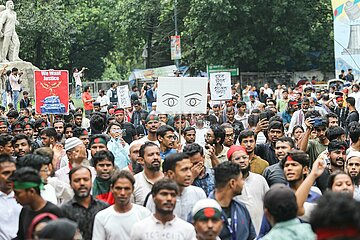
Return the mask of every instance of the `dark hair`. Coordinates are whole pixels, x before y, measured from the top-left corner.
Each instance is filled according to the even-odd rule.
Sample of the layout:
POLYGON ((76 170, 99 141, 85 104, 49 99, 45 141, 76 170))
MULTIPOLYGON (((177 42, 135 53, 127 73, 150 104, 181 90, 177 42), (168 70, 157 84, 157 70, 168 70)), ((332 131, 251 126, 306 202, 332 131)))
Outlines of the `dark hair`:
POLYGON ((251 114, 248 116, 248 121, 249 127, 253 127, 257 125, 259 121, 259 115, 251 114))
POLYGON ((332 191, 332 187, 334 183, 335 179, 338 175, 345 175, 349 176, 350 180, 351 179, 353 186, 354 184, 353 179, 348 174, 343 171, 339 170, 335 170, 337 171, 332 172, 329 177, 327 183, 327 189, 328 191, 332 191))
POLYGON ((305 98, 303 98, 301 103, 306 103, 304 102, 309 103, 310 102, 309 98, 303 97, 305 98))
POLYGON ((286 186, 282 185, 276 185, 270 189, 264 196, 264 206, 268 211, 274 219, 276 223, 283 222, 288 220, 293 219, 297 216, 297 212, 298 208, 295 193, 291 189, 286 186), (278 199, 282 197, 282 200, 278 199))
POLYGON ((6 153, 2 153, 1 155, 0 153, 0 165, 3 163, 8 162, 17 164, 16 163, 15 157, 14 159, 11 155, 10 155, 6 153))
POLYGON ((13 146, 14 146, 17 141, 20 140, 25 139, 30 147, 31 145, 32 147, 32 143, 28 136, 24 134, 18 134, 14 136, 11 141, 13 146))
POLYGON ((106 159, 109 160, 114 166, 114 156, 112 152, 104 150, 103 150, 96 152, 92 159, 93 163, 93 165, 96 169, 97 163, 106 159))
POLYGON ((243 101, 239 101, 236 105, 237 108, 239 108, 245 105, 246 107, 246 103, 243 101))
POLYGON ((22 160, 18 162, 18 166, 19 168, 26 167, 30 167, 38 171, 38 173, 41 169, 42 165, 47 165, 51 163, 51 160, 47 158, 40 155, 32 154, 26 154, 25 156, 20 159, 22 160))
POLYGON ((109 125, 110 123, 110 121, 115 120, 115 117, 113 116, 109 116, 106 121, 106 124, 109 125))
POLYGON ((56 128, 49 127, 45 128, 42 131, 41 129, 40 136, 42 135, 46 135, 48 137, 54 137, 56 139, 58 134, 57 133, 55 129, 56 128))
POLYGON ((156 132, 157 140, 159 136, 164 137, 168 131, 170 131, 174 133, 175 132, 174 128, 170 127, 172 126, 167 125, 163 125, 159 127, 156 132))
POLYGON ((13 67, 11 71, 14 72, 18 71, 18 68, 14 67, 13 67))
POLYGON ((327 148, 329 153, 333 151, 335 150, 333 149, 337 149, 342 148, 346 149, 348 148, 348 144, 344 141, 335 139, 331 141, 330 141, 327 148))
POLYGON ((75 127, 77 128, 73 129, 73 137, 75 137, 80 138, 78 137, 85 135, 83 134, 85 130, 87 133, 87 130, 85 128, 75 127))
POLYGON ((93 114, 90 119, 90 123, 91 129, 92 130, 96 131, 101 132, 105 129, 105 122, 104 117, 99 114, 93 114))
POLYGON ((142 158, 144 158, 145 153, 145 149, 148 147, 151 147, 156 146, 158 148, 160 147, 156 144, 152 142, 144 142, 146 143, 142 144, 139 150, 139 156, 142 158))
POLYGON ((77 111, 74 115, 73 114, 74 118, 81 116, 79 117, 83 118, 83 114, 78 112, 77 111))
POLYGON ((301 164, 303 168, 304 167, 309 167, 310 162, 309 155, 304 152, 305 151, 297 150, 290 150, 285 158, 281 160, 281 165, 283 169, 286 161, 290 158, 294 161, 295 161, 301 164))
POLYGON ((355 105, 356 100, 355 99, 354 97, 348 97, 347 99, 346 97, 346 102, 350 105, 354 107, 355 105))
POLYGON ((117 126, 121 128, 122 129, 121 125, 119 123, 115 122, 111 123, 110 123, 107 128, 107 129, 106 133, 107 131, 107 135, 110 131, 110 130, 113 126, 117 126))
POLYGON ((295 132, 297 129, 301 129, 304 133, 304 129, 301 125, 297 125, 295 126, 294 127, 292 133, 293 136, 295 132))
POLYGON ((326 121, 327 128, 329 125, 329 118, 334 118, 338 119, 338 116, 336 114, 331 112, 332 113, 329 113, 325 115, 326 121))
POLYGON ((175 170, 177 163, 185 159, 189 158, 189 157, 186 153, 180 152, 182 153, 174 153, 166 156, 162 165, 163 171, 163 172, 167 172, 167 171, 171 170, 175 172, 175 170))
MULTIPOLYGON (((354 199, 352 195, 342 192, 327 192, 317 201, 317 205, 311 213, 310 219, 310 223, 313 230, 315 232, 319 229, 327 229, 332 228, 341 230, 342 229, 350 228, 354 227, 359 230, 359 226, 360 218, 358 202, 354 199)), ((340 235, 333 239, 345 240, 358 239, 358 236, 354 237, 347 237, 344 235, 340 235)))
POLYGON ((169 190, 175 191, 177 195, 179 192, 179 188, 176 182, 175 181, 168 178, 164 178, 155 182, 153 186, 152 185, 151 193, 153 197, 157 195, 160 191, 164 189, 169 190))
POLYGON ((19 117, 19 113, 15 110, 10 110, 7 114, 6 116, 8 117, 17 118, 19 117))
POLYGON ((65 124, 63 120, 55 120, 53 124, 53 128, 54 127, 56 123, 62 123, 65 128, 65 124))
MULTIPOLYGON (((260 114, 261 113, 260 109, 253 109, 251 112, 251 114, 260 114)), ((263 105, 265 105, 264 103, 263 105)))
POLYGON ((280 138, 275 142, 287 142, 290 146, 291 148, 295 148, 295 144, 294 140, 290 137, 288 137, 284 136, 280 138))
POLYGON ((326 132, 326 134, 325 134, 328 140, 331 141, 337 139, 338 139, 343 135, 345 135, 345 131, 342 127, 338 126, 332 126, 334 127, 329 127, 326 132))
POLYGON ((68 128, 72 128, 73 129, 77 127, 73 124, 71 123, 66 123, 64 129, 65 131, 67 127, 68 128))
POLYGON ((203 147, 196 143, 190 143, 192 144, 188 144, 184 146, 183 151, 186 154, 191 157, 198 153, 200 153, 201 156, 204 156, 204 152, 203 147))
POLYGON ((184 137, 187 133, 187 132, 192 131, 196 131, 194 127, 186 127, 183 131, 183 133, 184 137))
POLYGON ((35 127, 35 129, 37 129, 41 127, 42 127, 42 123, 45 123, 46 125, 46 121, 44 119, 40 118, 36 120, 34 125, 35 127))
POLYGON ((269 131, 272 129, 280 129, 283 133, 284 131, 284 127, 282 123, 278 121, 273 121, 269 123, 268 130, 269 131))
POLYGON ((214 168, 215 188, 221 188, 226 186, 231 179, 236 179, 241 174, 241 170, 239 164, 234 163, 230 161, 226 161, 221 163, 214 168))
POLYGON ((242 141, 245 138, 251 137, 253 136, 256 141, 256 137, 257 139, 255 132, 251 130, 244 130, 240 132, 238 140, 239 140, 240 146, 242 141))
POLYGON ((269 123, 270 123, 274 121, 277 121, 282 123, 283 125, 283 120, 280 116, 276 115, 275 115, 271 117, 270 116, 269 123))
POLYGON ((83 92, 87 92, 90 88, 90 86, 85 86, 83 90, 83 92))
POLYGON ((359 141, 360 135, 360 123, 358 122, 351 122, 349 125, 349 136, 351 140, 353 143, 357 143, 359 141))
MULTIPOLYGON (((33 168, 29 167, 22 167, 24 168, 17 169, 11 179, 14 181, 23 182, 32 182, 36 183, 40 185, 42 181, 38 171, 33 168)), ((40 188, 39 186, 37 187, 33 187, 38 195, 40 195, 40 188)))
POLYGON ((54 154, 53 150, 49 147, 39 147, 41 148, 37 148, 34 152, 34 154, 42 156, 48 158, 50 161, 51 162, 53 158, 54 154))
POLYGON ((133 175, 130 171, 124 170, 118 170, 116 171, 115 171, 111 178, 111 184, 113 188, 115 184, 118 180, 119 179, 128 179, 131 183, 134 190, 135 179, 133 175))
POLYGON ((69 180, 71 184, 72 179, 72 175, 76 172, 82 169, 85 169, 89 171, 90 175, 91 178, 92 176, 91 170, 87 167, 83 166, 76 166, 78 167, 74 167, 70 170, 69 175, 69 180))
POLYGON ((117 82, 112 82, 110 86, 113 87, 116 83, 117 82))
POLYGON ((224 128, 221 126, 217 124, 213 124, 215 125, 211 125, 210 128, 213 131, 215 139, 216 141, 219 137, 220 139, 220 140, 219 144, 223 144, 223 143, 225 139, 226 132, 224 128))
POLYGON ((12 137, 8 135, 0 135, 0 146, 5 147, 5 145, 9 143, 10 141, 11 143, 12 137))

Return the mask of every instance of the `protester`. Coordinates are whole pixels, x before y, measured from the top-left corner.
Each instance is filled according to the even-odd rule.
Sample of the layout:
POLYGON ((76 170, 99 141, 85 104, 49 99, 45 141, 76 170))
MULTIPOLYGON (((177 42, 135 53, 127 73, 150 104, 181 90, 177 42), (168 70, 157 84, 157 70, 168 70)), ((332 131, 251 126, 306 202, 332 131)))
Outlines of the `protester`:
POLYGON ((176 197, 179 193, 178 185, 171 179, 166 178, 156 182, 153 186, 151 192, 151 196, 155 205, 155 213, 139 222, 138 222, 132 227, 131 234, 131 240, 143 240, 151 238, 159 239, 163 236, 168 236, 165 238, 174 240, 177 239, 194 239, 196 235, 194 228, 191 224, 181 219, 173 213, 177 202, 176 197))
POLYGON ((144 207, 132 203, 129 201, 134 190, 134 186, 135 180, 131 173, 127 171, 121 171, 114 174, 111 179, 111 191, 115 200, 113 205, 97 213, 95 218, 92 239, 116 240, 117 239, 130 239, 131 229, 133 225, 147 217, 152 213, 144 207))

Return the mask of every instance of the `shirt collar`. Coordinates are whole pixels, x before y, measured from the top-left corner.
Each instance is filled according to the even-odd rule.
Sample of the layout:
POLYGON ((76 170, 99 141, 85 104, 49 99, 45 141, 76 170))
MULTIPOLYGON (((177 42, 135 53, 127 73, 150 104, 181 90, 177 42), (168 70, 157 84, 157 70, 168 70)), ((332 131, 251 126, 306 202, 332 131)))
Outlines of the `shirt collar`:
POLYGON ((13 192, 12 190, 9 194, 3 193, 5 192, 0 191, 0 197, 3 198, 10 199, 11 198, 15 198, 14 190, 13 192))

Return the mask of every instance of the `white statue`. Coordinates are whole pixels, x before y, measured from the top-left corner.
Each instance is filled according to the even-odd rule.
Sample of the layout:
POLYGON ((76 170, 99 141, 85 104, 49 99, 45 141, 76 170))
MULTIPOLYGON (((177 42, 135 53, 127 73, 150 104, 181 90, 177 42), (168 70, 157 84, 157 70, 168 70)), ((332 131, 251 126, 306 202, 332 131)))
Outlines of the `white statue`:
POLYGON ((0 12, 0 29, 1 27, 0 36, 2 38, 0 42, 1 52, 1 62, 16 61, 22 61, 19 57, 20 43, 18 36, 15 30, 15 26, 20 24, 17 20, 16 12, 14 10, 14 5, 13 1, 6 1, 6 10, 0 12))

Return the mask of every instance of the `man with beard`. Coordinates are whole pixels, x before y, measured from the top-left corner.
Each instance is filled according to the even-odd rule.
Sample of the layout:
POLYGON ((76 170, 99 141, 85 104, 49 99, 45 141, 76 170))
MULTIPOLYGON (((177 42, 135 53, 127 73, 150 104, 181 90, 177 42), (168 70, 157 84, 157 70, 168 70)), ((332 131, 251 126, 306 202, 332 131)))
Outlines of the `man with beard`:
POLYGON ((228 147, 230 148, 233 144, 234 146, 234 130, 233 126, 229 123, 224 123, 221 125, 225 130, 225 135, 224 146, 228 147))
POLYGON ((245 147, 246 151, 249 156, 250 162, 250 171, 254 173, 261 174, 262 174, 265 168, 269 166, 269 163, 258 156, 254 153, 256 145, 256 135, 254 131, 249 130, 245 130, 240 133, 239 138, 239 142, 241 146, 245 147))
POLYGON ((266 168, 263 173, 263 176, 266 180, 270 188, 273 184, 279 183, 284 184, 286 184, 287 183, 284 175, 283 169, 281 163, 282 159, 285 158, 290 150, 294 149, 295 145, 295 144, 292 138, 288 137, 281 137, 276 143, 275 148, 275 152, 277 159, 277 164, 272 165, 266 168))
POLYGON ((120 172, 115 172, 111 179, 111 192, 115 200, 114 205, 107 208, 101 211, 96 215, 94 223, 94 229, 92 239, 101 239, 105 240, 120 239, 130 239, 130 234, 132 226, 136 223, 151 215, 150 211, 144 207, 132 203, 129 201, 134 190, 134 186, 135 180, 131 173, 127 171, 118 171, 120 172))
POLYGON ((319 113, 313 111, 313 113, 306 114, 306 121, 305 119, 306 130, 305 134, 299 142, 299 149, 309 154, 310 160, 310 167, 312 164, 317 158, 326 148, 329 143, 329 141, 326 136, 326 133, 325 135, 327 129, 326 124, 326 120, 320 117, 319 113), (311 133, 315 128, 317 138, 313 140, 309 140, 311 133))
POLYGON ((159 119, 156 115, 152 114, 149 114, 146 119, 146 123, 145 125, 148 135, 142 138, 135 141, 143 144, 146 142, 152 142, 159 145, 159 143, 156 137, 156 132, 160 125, 159 119))
POLYGON ((205 166, 208 168, 213 168, 217 165, 222 162, 227 161, 226 155, 229 148, 223 145, 225 139, 225 135, 226 133, 224 128, 219 125, 212 125, 208 130, 205 136, 206 145, 205 146, 206 151, 205 154, 205 166))
MULTIPOLYGON (((177 198, 177 203, 175 207, 174 212, 178 217, 184 220, 188 220, 188 216, 191 212, 193 206, 198 200, 206 198, 206 194, 201 188, 191 185, 193 180, 191 169, 193 164, 191 162, 188 156, 184 153, 175 153, 166 157, 163 163, 163 171, 165 174, 165 176, 175 181, 179 187, 179 195, 177 198)), ((149 198, 146 204, 146 206, 151 212, 155 213, 155 205, 153 199, 149 198)))
POLYGON ((204 164, 205 160, 204 151, 203 147, 196 143, 191 143, 193 144, 189 144, 184 147, 183 152, 187 154, 189 158, 193 165, 191 169, 192 173, 192 176, 194 180, 192 184, 193 185, 202 188, 205 192, 207 196, 213 191, 214 187, 214 176, 213 169, 207 168, 204 164))
POLYGON ((129 144, 131 144, 131 142, 138 139, 138 134, 137 134, 135 126, 131 123, 127 122, 125 122, 125 110, 122 108, 117 108, 114 110, 114 114, 116 122, 121 125, 121 129, 125 129, 125 131, 123 137, 124 141, 129 144))
POLYGON ((236 196, 235 199, 245 204, 246 207, 249 211, 256 233, 258 234, 260 229, 262 218, 264 213, 263 210, 263 198, 265 194, 269 189, 268 185, 265 179, 261 175, 250 172, 250 159, 246 149, 242 146, 238 146, 234 145, 228 150, 227 156, 230 161, 239 165, 241 170, 244 181, 243 189, 241 195, 236 196))
POLYGON ((77 223, 83 239, 91 239, 93 230, 93 224, 95 216, 98 212, 108 207, 108 204, 102 201, 95 198, 90 194, 92 186, 92 176, 91 172, 87 167, 81 166, 73 167, 69 173, 70 185, 74 192, 74 198, 60 207, 63 212, 63 216, 77 223))
POLYGON ((143 170, 143 166, 139 163, 139 154, 140 148, 143 144, 136 141, 135 141, 130 144, 129 153, 129 158, 131 161, 128 166, 122 169, 122 170, 126 170, 131 172, 134 175, 141 172, 143 170))
POLYGON ((31 142, 27 136, 23 134, 22 134, 14 136, 11 142, 13 147, 15 156, 19 159, 20 158, 24 156, 24 155, 32 152, 32 149, 31 142))
POLYGON ((360 199, 360 187, 359 189, 360 181, 360 154, 359 152, 355 152, 353 151, 347 155, 346 167, 346 171, 351 177, 352 178, 355 185, 354 194, 354 198, 359 201, 360 199))
POLYGON ((0 121, 0 134, 7 134, 8 132, 8 122, 3 118, 1 118, 0 121))
POLYGON ((93 183, 92 195, 96 198, 105 202, 109 203, 110 205, 114 204, 114 199, 112 194, 110 190, 111 180, 112 175, 115 169, 114 166, 114 155, 109 151, 105 151, 103 150, 96 153, 92 159, 94 167, 96 171, 96 177, 93 183))
POLYGON ((193 127, 187 127, 183 130, 183 134, 186 146, 187 144, 191 144, 195 142, 196 136, 196 129, 193 127))
POLYGON ((349 109, 345 106, 344 105, 344 101, 343 96, 337 96, 336 99, 337 106, 335 106, 333 110, 334 114, 336 114, 339 120, 339 124, 341 127, 345 127, 346 119, 349 112, 349 109))
POLYGON ((249 212, 243 204, 233 199, 236 196, 240 195, 242 191, 244 183, 240 167, 238 164, 228 161, 220 164, 214 168, 215 176, 215 191, 208 197, 217 201, 222 209, 221 217, 223 221, 223 228, 220 234, 220 239, 236 239, 240 240, 251 239, 255 239, 256 234, 249 212))
POLYGON ((131 231, 131 239, 133 240, 160 239, 164 236, 167 236, 166 239, 195 239, 195 231, 193 226, 180 218, 173 213, 178 201, 176 198, 179 193, 177 183, 170 179, 166 178, 156 182, 152 188, 151 193, 152 199, 155 205, 155 213, 134 225, 131 231))
MULTIPOLYGON (((282 123, 278 121, 273 121, 271 122, 270 122, 267 128, 267 141, 268 143, 261 144, 257 144, 255 150, 255 154, 265 160, 271 165, 278 163, 278 161, 277 157, 275 153, 275 145, 278 139, 280 139, 283 135, 284 137, 284 127, 282 123)), ((262 120, 258 123, 258 127, 259 126, 265 122, 262 120)), ((256 127, 255 133, 261 132, 256 127)))
POLYGON ((233 138, 234 144, 235 144, 241 131, 245 130, 244 129, 244 126, 242 122, 238 120, 235 119, 235 111, 233 106, 229 107, 227 107, 226 110, 227 123, 231 124, 233 128, 234 132, 234 140, 233 138))
POLYGON ((13 189, 13 183, 10 178, 16 170, 16 163, 14 159, 10 155, 6 154, 1 154, 0 157, 0 213, 0 239, 11 239, 15 238, 18 230, 19 219, 19 215, 22 208, 15 200, 15 195, 13 189))
POLYGON ((293 113, 290 124, 287 133, 291 134, 293 130, 294 127, 298 125, 302 126, 305 130, 306 128, 306 126, 304 122, 305 120, 305 115, 307 112, 309 108, 310 104, 310 100, 307 98, 303 98, 301 104, 301 109, 298 110, 293 113))
POLYGON ((324 161, 328 164, 327 165, 323 173, 320 177, 316 179, 316 184, 321 191, 325 192, 327 188, 327 184, 330 174, 338 170, 343 171, 344 171, 345 164, 346 160, 346 151, 348 147, 347 143, 344 141, 339 140, 335 139, 330 142, 327 147, 328 151, 327 155, 328 159, 324 161))
POLYGON ((141 205, 143 205, 145 200, 153 185, 157 181, 163 178, 164 174, 160 171, 161 163, 160 151, 159 146, 151 142, 147 142, 141 146, 139 152, 139 163, 144 166, 144 170, 134 176, 135 180, 134 194, 134 203, 141 205))
POLYGON ((174 149, 175 139, 175 131, 172 127, 167 125, 163 125, 158 128, 156 132, 157 140, 159 141, 160 145, 160 153, 161 159, 163 159, 170 154, 178 152, 174 149))

